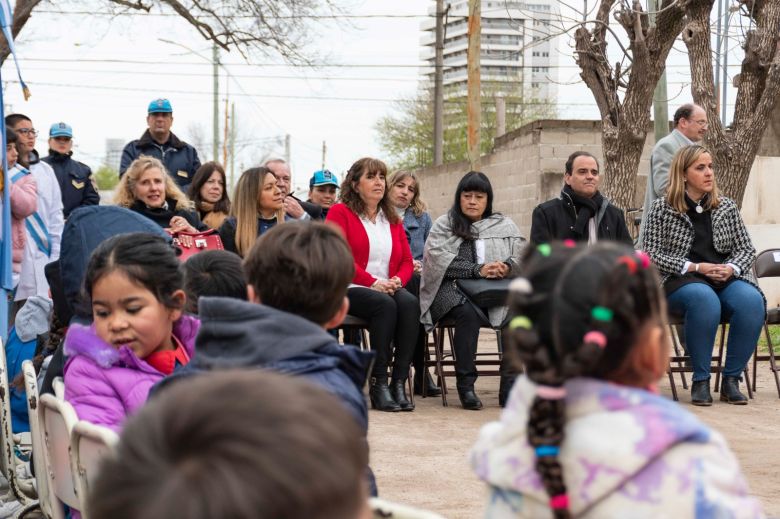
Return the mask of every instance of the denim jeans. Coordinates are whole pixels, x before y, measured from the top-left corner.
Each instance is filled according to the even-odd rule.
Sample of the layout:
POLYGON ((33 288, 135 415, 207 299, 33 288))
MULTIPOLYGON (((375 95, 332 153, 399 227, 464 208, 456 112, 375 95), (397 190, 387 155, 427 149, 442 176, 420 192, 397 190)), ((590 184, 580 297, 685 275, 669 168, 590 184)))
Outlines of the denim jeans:
POLYGON ((740 377, 754 350, 765 319, 765 307, 763 297, 755 287, 742 280, 736 280, 721 289, 714 289, 705 283, 692 283, 684 285, 669 295, 667 300, 670 311, 684 316, 684 326, 688 352, 691 357, 694 381, 707 380, 710 376, 711 359, 718 328, 721 319, 729 322, 728 340, 723 375, 740 377))

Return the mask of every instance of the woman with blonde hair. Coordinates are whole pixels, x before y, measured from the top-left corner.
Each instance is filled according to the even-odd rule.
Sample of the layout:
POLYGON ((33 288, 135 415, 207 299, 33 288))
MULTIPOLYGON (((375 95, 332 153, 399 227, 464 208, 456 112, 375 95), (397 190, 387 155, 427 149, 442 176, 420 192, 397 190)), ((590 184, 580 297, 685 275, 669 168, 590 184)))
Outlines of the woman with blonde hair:
POLYGON ((702 406, 712 405, 709 382, 712 352, 718 326, 722 318, 729 321, 729 338, 719 400, 745 406, 749 399, 739 391, 739 379, 754 349, 764 322, 766 302, 751 271, 755 256, 755 251, 735 201, 719 194, 710 152, 702 146, 693 145, 681 148, 674 157, 670 170, 669 185, 666 196, 654 202, 647 216, 644 246, 661 274, 670 312, 683 316, 687 348, 693 365, 692 404, 702 406))
MULTIPOLYGON (((388 180, 388 194, 390 201, 404 225, 412 254, 414 267, 414 274, 405 287, 409 292, 419 298, 420 274, 425 243, 432 227, 432 220, 421 197, 419 179, 414 172, 402 170, 393 173, 388 180)), ((439 396, 441 392, 440 388, 435 384, 430 374, 423 369, 424 361, 424 351, 427 344, 427 335, 424 328, 421 324, 413 359, 414 371, 414 393, 426 396, 439 396), (423 385, 427 386, 423 391, 423 385)))
POLYGON ((225 249, 236 253, 242 257, 246 255, 259 236, 278 223, 284 222, 286 218, 284 211, 282 192, 278 186, 275 175, 266 167, 257 167, 244 171, 236 184, 231 209, 231 216, 227 218, 219 229, 219 233, 225 249))
POLYGON ((165 229, 175 232, 196 232, 207 229, 200 221, 192 203, 166 171, 161 161, 153 157, 143 155, 132 162, 122 177, 115 190, 114 199, 115 204, 132 210, 150 219, 165 229))

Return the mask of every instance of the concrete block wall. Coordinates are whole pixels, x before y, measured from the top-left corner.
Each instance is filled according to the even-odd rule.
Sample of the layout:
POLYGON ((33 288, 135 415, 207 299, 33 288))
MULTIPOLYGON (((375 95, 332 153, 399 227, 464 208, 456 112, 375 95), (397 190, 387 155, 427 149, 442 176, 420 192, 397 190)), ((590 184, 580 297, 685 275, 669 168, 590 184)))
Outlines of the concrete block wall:
MULTIPOLYGON (((494 189, 494 209, 512 218, 526 237, 530 234, 531 216, 534 207, 544 201, 558 196, 563 182, 564 164, 569 155, 575 151, 582 150, 590 152, 603 164, 600 121, 575 121, 543 120, 533 122, 496 139, 494 151, 482 157, 481 169, 490 179, 494 189)), ((434 219, 447 211, 452 205, 455 190, 460 179, 469 169, 467 161, 426 168, 418 171, 421 181, 421 193, 434 219)), ((650 152, 654 143, 652 131, 648 136, 640 165, 640 174, 645 173, 638 180, 637 204, 642 205, 650 152)))

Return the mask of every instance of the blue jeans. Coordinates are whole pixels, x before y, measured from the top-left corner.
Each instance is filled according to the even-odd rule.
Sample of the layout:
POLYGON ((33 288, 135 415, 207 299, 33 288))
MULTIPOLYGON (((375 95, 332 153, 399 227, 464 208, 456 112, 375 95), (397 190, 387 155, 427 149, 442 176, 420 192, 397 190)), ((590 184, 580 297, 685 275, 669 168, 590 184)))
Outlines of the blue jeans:
POLYGON ((744 370, 756 346, 765 318, 765 305, 761 293, 753 286, 743 280, 736 280, 721 289, 714 289, 705 283, 692 283, 684 285, 669 295, 667 300, 670 312, 684 316, 684 327, 688 351, 691 357, 694 381, 707 380, 710 376, 711 359, 718 326, 722 319, 729 322, 728 341, 723 375, 739 377, 744 370))

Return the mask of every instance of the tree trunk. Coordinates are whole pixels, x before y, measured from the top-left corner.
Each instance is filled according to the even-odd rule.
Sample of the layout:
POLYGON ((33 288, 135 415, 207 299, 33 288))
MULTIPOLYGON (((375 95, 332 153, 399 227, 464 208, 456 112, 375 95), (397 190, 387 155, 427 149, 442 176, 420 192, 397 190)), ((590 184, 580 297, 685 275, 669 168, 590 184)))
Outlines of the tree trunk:
MULTIPOLYGON (((32 13, 32 10, 43 0, 17 0, 13 12, 12 35, 14 39, 15 39, 29 19, 32 13)), ((0 48, 0 66, 3 63, 10 53, 10 49, 4 38, 0 38, 1 43, 0 48)))
POLYGON ((741 207, 752 164, 780 93, 780 53, 777 49, 780 38, 780 2, 756 0, 753 4, 753 20, 756 26, 747 32, 744 44, 745 54, 740 73, 733 82, 738 90, 733 122, 729 130, 724 129, 720 121, 712 71, 712 53, 709 26, 713 0, 691 0, 688 10, 689 23, 683 31, 683 40, 687 46, 691 68, 693 100, 705 109, 710 124, 704 140, 712 154, 718 184, 722 193, 731 198, 741 207))

